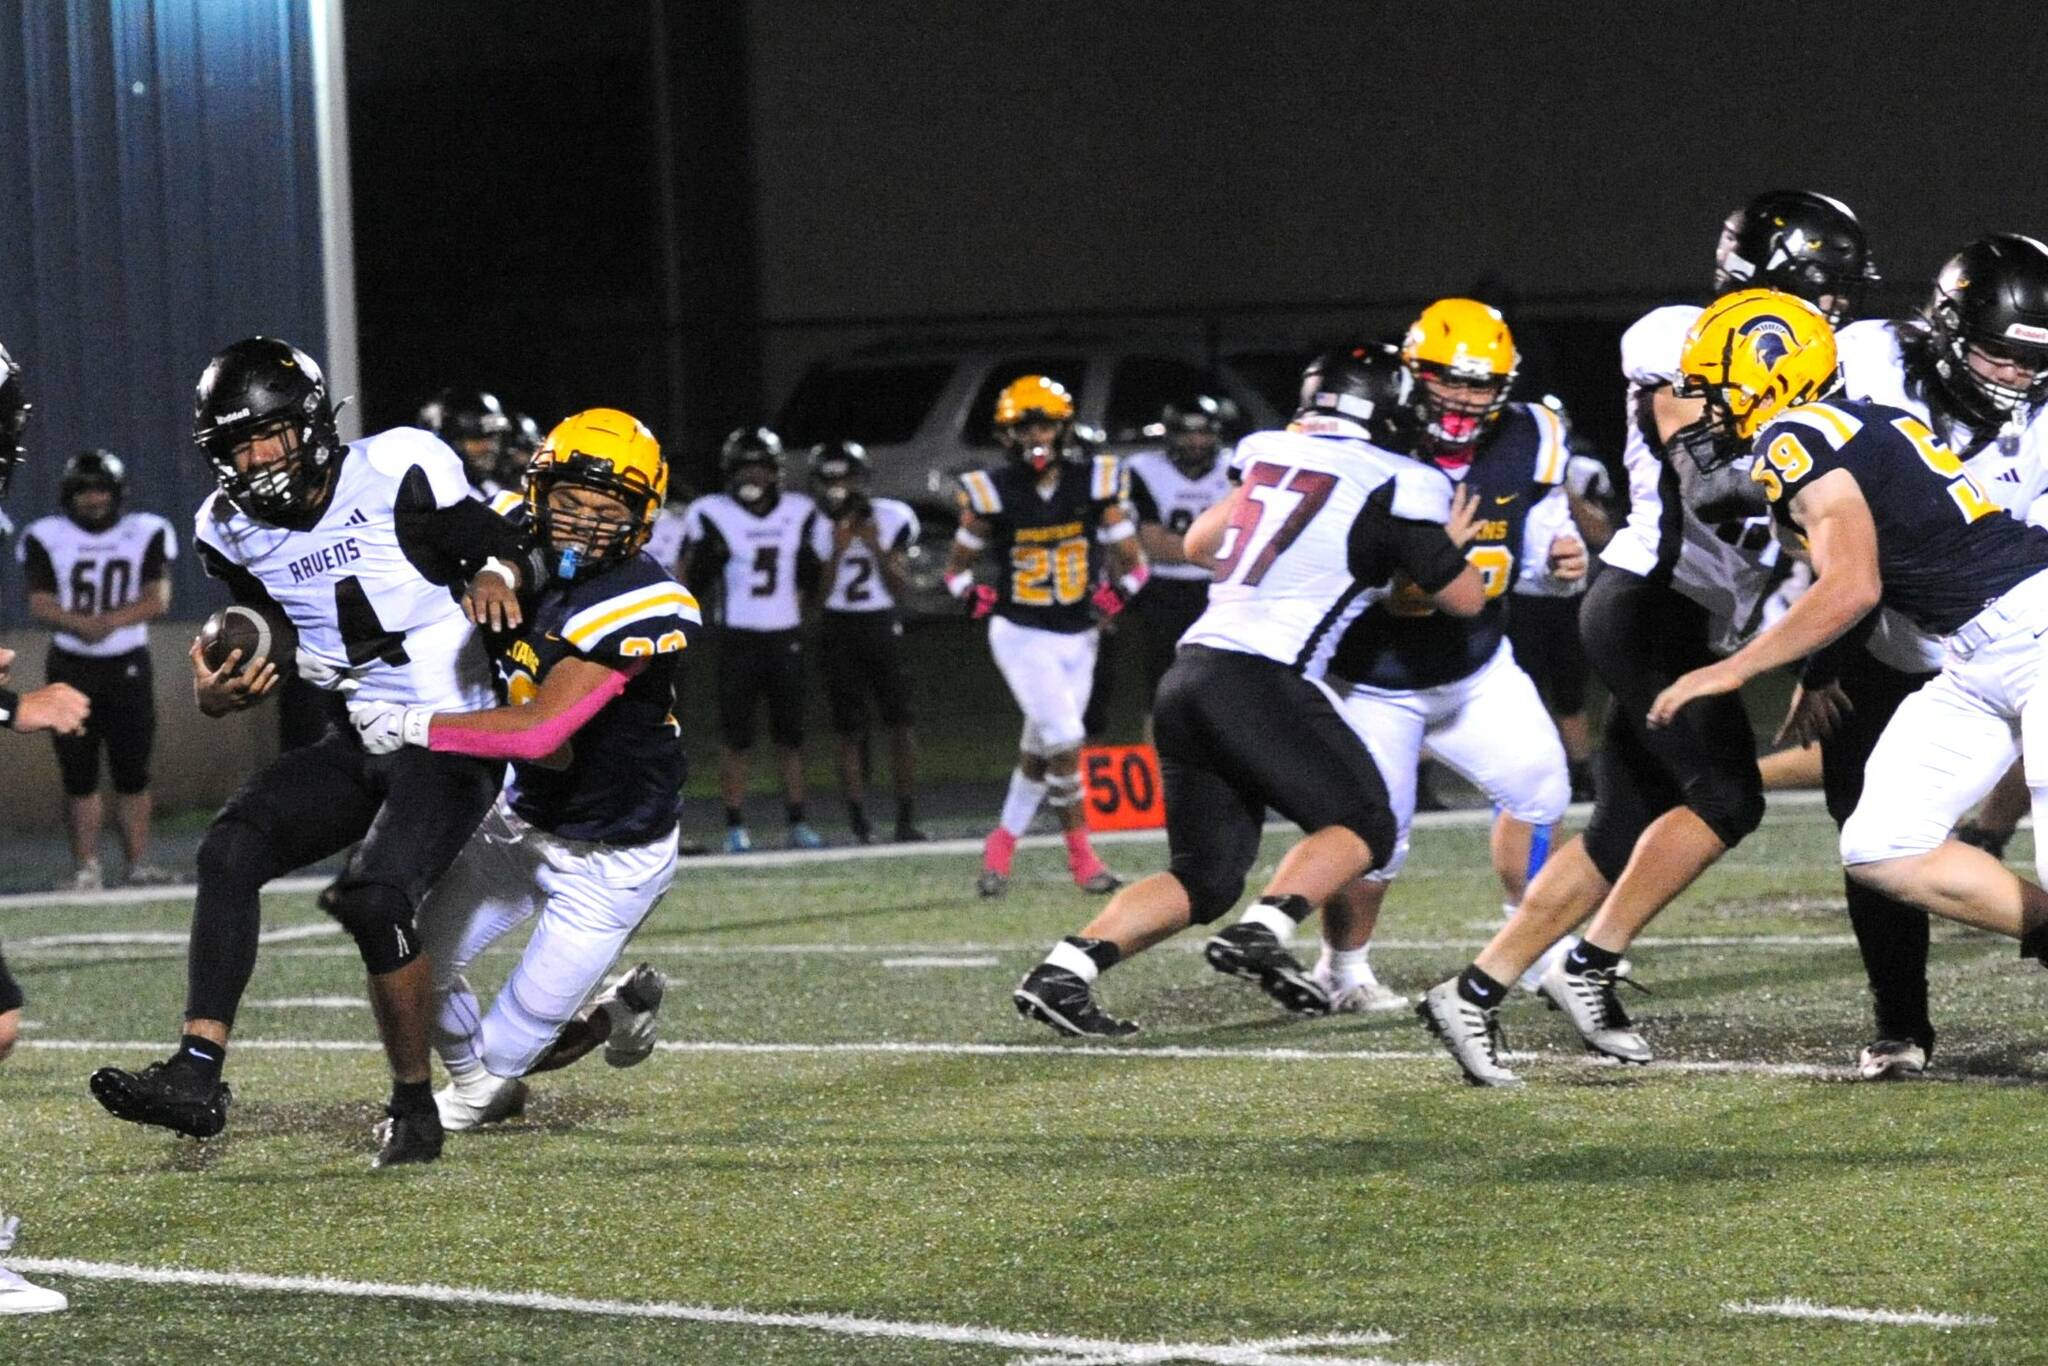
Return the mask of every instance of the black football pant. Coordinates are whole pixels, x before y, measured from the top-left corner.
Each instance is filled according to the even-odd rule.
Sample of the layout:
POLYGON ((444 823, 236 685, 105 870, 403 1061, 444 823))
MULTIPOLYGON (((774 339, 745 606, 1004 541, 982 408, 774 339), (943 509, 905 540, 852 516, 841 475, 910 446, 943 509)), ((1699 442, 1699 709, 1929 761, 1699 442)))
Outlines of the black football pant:
POLYGON ((22 1008, 25 1002, 24 996, 18 984, 8 971, 4 957, 0 954, 0 1014, 22 1008))
POLYGON ((494 801, 502 780, 502 764, 410 747, 386 756, 368 756, 352 732, 330 730, 315 744, 281 754, 235 792, 209 829, 198 854, 198 889, 189 949, 186 1018, 218 1020, 231 1027, 255 963, 260 927, 260 889, 268 882, 361 842, 336 888, 375 888, 416 908, 421 897, 451 864, 494 801))
MULTIPOLYGON (((1934 1037, 1928 1002, 1929 915, 1923 910, 1893 899, 1844 875, 1847 908, 1872 991, 1879 1037, 1914 1041, 1931 1050, 1934 1037)), ((1821 743, 1826 807, 1838 828, 1853 812, 1862 794, 1865 765, 1882 731, 1905 699, 1935 676, 1930 673, 1902 673, 1858 649, 1842 664, 1839 684, 1853 706, 1834 734, 1821 743)))

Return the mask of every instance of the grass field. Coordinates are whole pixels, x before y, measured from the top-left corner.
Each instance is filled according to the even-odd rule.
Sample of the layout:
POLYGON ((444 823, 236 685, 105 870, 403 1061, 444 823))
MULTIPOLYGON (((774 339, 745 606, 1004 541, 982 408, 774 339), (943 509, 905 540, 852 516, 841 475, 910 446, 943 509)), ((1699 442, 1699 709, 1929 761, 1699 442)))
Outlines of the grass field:
MULTIPOLYGON (((970 858, 933 856, 686 869, 636 946, 673 976, 664 1052, 630 1073, 591 1063, 540 1079, 526 1120, 452 1140, 438 1166, 373 1174, 367 1130, 385 1085, 352 949, 302 897, 277 897, 230 1071, 238 1099, 228 1135, 204 1146, 113 1123, 84 1091, 91 1067, 163 1051, 182 999, 184 903, 0 910, 0 939, 31 997, 32 1043, 0 1070, 0 1207, 25 1217, 17 1263, 73 1297, 68 1315, 0 1321, 0 1360, 607 1361, 906 1363, 2019 1361, 2048 1356, 2043 1098, 2046 982, 2003 942, 1937 931, 1938 1077, 1884 1088, 1845 1080, 1868 1017, 1824 817, 1789 807, 1657 925, 1633 958, 1656 996, 1631 999, 1664 1063, 1631 1070, 1585 1063, 1562 1019, 1525 1000, 1507 1013, 1529 1086, 1514 1094, 1468 1090, 1409 1015, 1296 1022, 1202 964, 1192 935, 1110 974, 1103 998, 1147 1027, 1127 1048, 1067 1045, 1013 1016, 1007 990, 1050 940, 1090 915, 1050 850, 1021 855, 1018 891, 994 907, 972 899, 970 858), (1940 1327, 1733 1311, 1786 1302, 1943 1316, 1940 1327)), ((1425 830, 1381 928, 1380 975, 1412 993, 1463 963, 1498 915, 1478 830, 1425 830)), ((1113 847, 1125 870, 1156 866, 1160 844, 1113 847)))

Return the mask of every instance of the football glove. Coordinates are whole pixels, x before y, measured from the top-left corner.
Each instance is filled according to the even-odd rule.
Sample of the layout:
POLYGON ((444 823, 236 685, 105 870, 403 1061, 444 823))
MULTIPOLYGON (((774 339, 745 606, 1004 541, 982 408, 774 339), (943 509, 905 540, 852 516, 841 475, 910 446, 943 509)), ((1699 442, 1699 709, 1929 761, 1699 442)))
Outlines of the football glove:
POLYGON ((946 577, 943 582, 949 594, 962 602, 966 607, 970 619, 978 621, 992 615, 997 602, 997 593, 993 586, 975 583, 970 571, 964 570, 956 574, 946 577))
POLYGON ((392 703, 371 702, 350 705, 349 711, 350 720, 366 752, 374 756, 394 753, 408 744, 424 748, 428 746, 432 710, 421 707, 407 707, 392 703))
POLYGON ((1091 594, 1091 602, 1101 619, 1107 620, 1122 611, 1142 587, 1149 577, 1149 569, 1141 563, 1137 568, 1114 581, 1105 580, 1097 585, 1091 594))

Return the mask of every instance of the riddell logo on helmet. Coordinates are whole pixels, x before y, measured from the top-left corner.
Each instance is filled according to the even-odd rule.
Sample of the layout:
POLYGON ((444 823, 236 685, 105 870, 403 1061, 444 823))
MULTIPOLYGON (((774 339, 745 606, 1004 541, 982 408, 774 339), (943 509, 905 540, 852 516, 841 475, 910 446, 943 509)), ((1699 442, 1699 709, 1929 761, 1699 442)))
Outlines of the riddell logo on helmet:
POLYGON ((234 422, 248 418, 251 414, 251 410, 244 408, 223 415, 217 420, 221 423, 234 422))
POLYGON ((2038 344, 2048 344, 2048 328, 2016 321, 2006 329, 2004 335, 2010 339, 2038 344))

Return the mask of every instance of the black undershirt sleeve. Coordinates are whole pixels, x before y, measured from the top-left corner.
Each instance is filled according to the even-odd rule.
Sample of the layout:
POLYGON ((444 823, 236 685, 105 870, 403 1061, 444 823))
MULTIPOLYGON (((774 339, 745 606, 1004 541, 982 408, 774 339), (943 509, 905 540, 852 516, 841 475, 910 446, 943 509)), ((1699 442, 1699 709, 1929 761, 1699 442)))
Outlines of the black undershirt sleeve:
POLYGON ((256 576, 244 567, 235 564, 206 542, 200 541, 197 545, 197 554, 205 571, 209 576, 223 581, 236 602, 243 605, 281 609, 256 576))
POLYGON ((813 512, 804 522, 799 542, 796 564, 796 577, 800 592, 806 596, 814 593, 822 577, 823 562, 813 547, 812 539, 819 515, 813 512))
POLYGON ((465 498, 447 507, 436 507, 427 471, 415 466, 404 476, 395 505, 396 528, 401 551, 429 582, 454 587, 462 586, 492 557, 513 565, 520 571, 523 591, 545 581, 546 563, 521 528, 477 499, 465 498))
POLYGON ((28 591, 36 593, 57 594, 59 590, 53 563, 46 548, 34 535, 27 535, 22 542, 24 577, 28 591))
POLYGON ((1353 575, 1365 583, 1383 584, 1397 572, 1405 574, 1425 593, 1436 593, 1451 583, 1466 566, 1464 553, 1451 542, 1442 523, 1396 517, 1391 511, 1395 485, 1390 481, 1372 492, 1352 527, 1348 544, 1353 575))
POLYGON ((145 584, 162 580, 166 575, 166 543, 167 531, 159 529, 151 538, 142 558, 139 581, 145 584))
POLYGON ((1159 523, 1163 521, 1157 503, 1144 479, 1140 476, 1134 475, 1130 482, 1131 486, 1131 502, 1139 523, 1159 523))
POLYGON ((730 555, 726 541, 714 522, 707 517, 700 519, 705 534, 701 540, 691 543, 689 573, 687 587, 700 598, 708 598, 723 572, 730 555))

